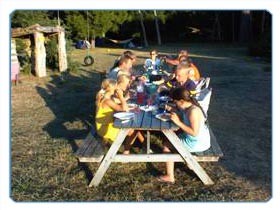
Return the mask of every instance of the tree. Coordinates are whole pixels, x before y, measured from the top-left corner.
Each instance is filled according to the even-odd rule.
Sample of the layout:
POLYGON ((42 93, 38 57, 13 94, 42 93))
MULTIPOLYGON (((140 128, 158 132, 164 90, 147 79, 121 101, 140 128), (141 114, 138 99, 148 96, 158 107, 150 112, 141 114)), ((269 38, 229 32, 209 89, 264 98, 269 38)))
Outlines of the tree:
POLYGON ((240 24, 239 33, 239 41, 242 42, 246 42, 250 40, 251 39, 252 31, 252 27, 251 12, 249 10, 245 10, 241 12, 240 24))
POLYGON ((141 27, 143 32, 144 44, 145 47, 148 47, 148 43, 147 38, 145 27, 143 19, 143 16, 141 10, 137 11, 139 12, 140 20, 141 27))
POLYGON ((105 37, 107 32, 110 31, 114 32, 118 32, 119 28, 124 22, 129 21, 131 17, 127 11, 91 11, 89 12, 90 18, 90 24, 92 27, 92 34, 93 32, 95 36, 98 36, 105 37))
POLYGON ((11 14, 11 22, 12 28, 21 27, 27 27, 32 25, 37 24, 44 26, 54 26, 57 24, 56 19, 51 19, 53 18, 49 16, 48 11, 24 10, 17 10, 11 14))
POLYGON ((76 41, 82 39, 86 39, 87 37, 87 22, 86 17, 83 10, 81 13, 80 11, 71 11, 66 13, 65 25, 66 29, 70 31, 70 35, 73 40, 76 41))
POLYGON ((159 27, 157 14, 156 10, 154 10, 155 22, 156 29, 157 35, 158 45, 161 45, 161 37, 159 27))

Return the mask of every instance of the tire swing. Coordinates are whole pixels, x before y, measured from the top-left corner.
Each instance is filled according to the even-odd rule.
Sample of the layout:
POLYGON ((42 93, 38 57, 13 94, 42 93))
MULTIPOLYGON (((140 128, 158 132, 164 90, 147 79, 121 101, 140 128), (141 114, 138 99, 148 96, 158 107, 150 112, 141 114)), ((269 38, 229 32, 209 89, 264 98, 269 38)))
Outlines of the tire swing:
POLYGON ((87 66, 92 65, 94 62, 94 58, 90 55, 86 55, 88 56, 85 56, 84 60, 84 64, 87 66))
MULTIPOLYGON (((93 64, 94 62, 94 58, 90 55, 89 51, 90 47, 87 47, 87 54, 84 59, 84 64, 87 66, 89 66, 93 64)), ((89 40, 89 25, 88 10, 87 13, 87 40, 89 40)))

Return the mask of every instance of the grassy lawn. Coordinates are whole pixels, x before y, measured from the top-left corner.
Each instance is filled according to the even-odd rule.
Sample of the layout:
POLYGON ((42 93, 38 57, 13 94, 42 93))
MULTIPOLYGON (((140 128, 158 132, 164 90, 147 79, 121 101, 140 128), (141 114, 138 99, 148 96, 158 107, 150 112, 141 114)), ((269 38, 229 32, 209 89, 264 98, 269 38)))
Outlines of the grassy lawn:
MULTIPOLYGON (((179 44, 155 47, 162 54, 176 54, 181 48, 187 48, 193 61, 198 67, 202 75, 211 77, 210 86, 214 89, 209 110, 209 118, 210 124, 225 155, 219 162, 201 164, 215 183, 213 186, 205 186, 196 175, 181 164, 176 164, 175 176, 177 181, 174 185, 170 185, 158 182, 156 176, 164 171, 164 163, 113 163, 108 170, 98 187, 91 188, 87 186, 98 166, 98 163, 83 164, 79 163, 73 154, 82 142, 94 121, 94 97, 102 79, 102 73, 108 70, 124 49, 97 48, 89 50, 96 62, 91 66, 83 66, 83 57, 88 54, 86 50, 73 50, 68 56, 81 64, 76 73, 67 73, 62 76, 56 72, 48 71, 48 76, 44 78, 22 75, 20 85, 11 87, 11 156, 12 160, 11 177, 11 197, 16 201, 159 201, 261 201, 265 202, 272 197, 272 170, 271 103, 272 99, 271 80, 271 65, 260 59, 246 56, 246 49, 240 46, 209 44, 195 44, 183 45, 179 44)), ((149 55, 149 49, 134 49, 138 57, 135 68, 142 68, 144 61, 149 55)), ((155 136, 152 141, 157 141, 155 136)))

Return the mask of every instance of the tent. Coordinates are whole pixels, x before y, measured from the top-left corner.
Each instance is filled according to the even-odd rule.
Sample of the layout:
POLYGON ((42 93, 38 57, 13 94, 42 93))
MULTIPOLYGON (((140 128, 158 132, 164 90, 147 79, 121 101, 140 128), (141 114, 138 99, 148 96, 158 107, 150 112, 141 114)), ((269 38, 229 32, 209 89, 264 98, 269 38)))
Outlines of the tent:
POLYGON ((89 49, 91 47, 90 43, 86 40, 79 40, 78 42, 77 40, 76 47, 78 49, 87 49, 85 48, 89 49))

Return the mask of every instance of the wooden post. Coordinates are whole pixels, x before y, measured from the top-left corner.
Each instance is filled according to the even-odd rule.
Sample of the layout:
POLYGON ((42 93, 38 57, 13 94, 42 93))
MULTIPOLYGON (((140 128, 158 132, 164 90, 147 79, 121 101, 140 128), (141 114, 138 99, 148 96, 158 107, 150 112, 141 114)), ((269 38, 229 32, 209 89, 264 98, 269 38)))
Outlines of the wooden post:
POLYGON ((67 62, 66 45, 65 36, 65 32, 60 28, 61 29, 58 33, 58 51, 59 67, 59 71, 62 72, 66 71, 67 69, 67 62))
POLYGON ((34 32, 34 40, 35 44, 34 55, 35 56, 34 61, 34 68, 36 76, 41 77, 45 77, 46 75, 46 50, 44 45, 45 37, 44 39, 44 34, 40 32, 34 32))

